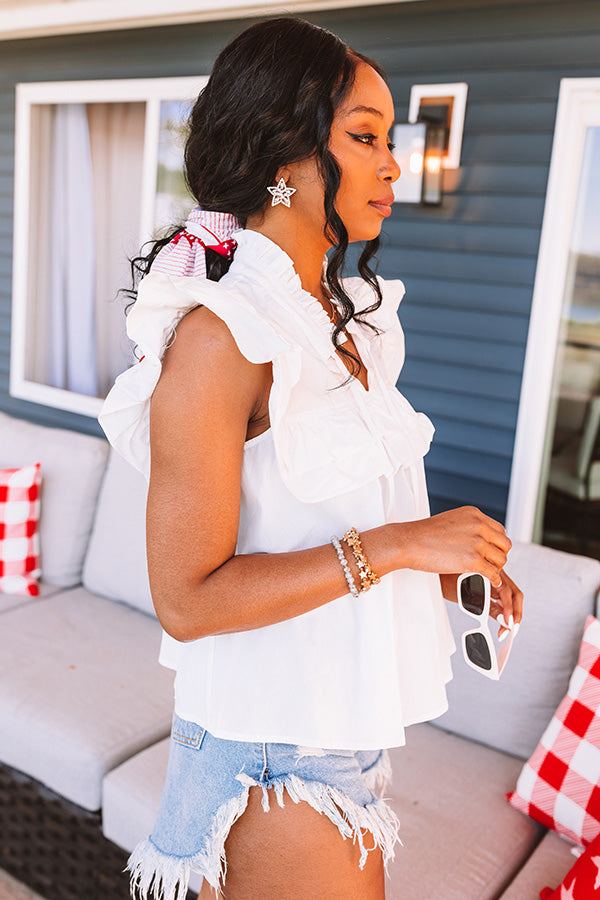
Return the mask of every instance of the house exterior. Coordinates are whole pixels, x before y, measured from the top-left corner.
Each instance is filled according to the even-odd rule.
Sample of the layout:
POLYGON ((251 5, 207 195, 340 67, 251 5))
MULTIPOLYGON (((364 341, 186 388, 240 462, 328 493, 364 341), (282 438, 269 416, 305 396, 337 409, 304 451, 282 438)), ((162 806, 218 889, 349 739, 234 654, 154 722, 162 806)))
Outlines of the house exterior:
MULTIPOLYGON (((445 171, 441 206, 397 204, 384 224, 379 273, 388 278, 402 278, 407 288, 400 312, 406 334, 407 360, 398 385, 414 406, 430 415, 437 429, 426 463, 433 512, 472 503, 503 522, 507 514, 529 328, 531 319, 561 79, 600 79, 600 5, 594 0, 414 0, 410 2, 377 4, 291 3, 285 9, 335 31, 353 47, 380 61, 388 74, 398 122, 406 121, 412 85, 467 82, 468 92, 460 166, 445 171)), ((170 13, 159 12, 157 4, 71 3, 32 3, 40 10, 25 16, 24 4, 7 3, 0 13, 0 184, 0 409, 31 420, 90 433, 100 433, 94 418, 13 396, 9 386, 14 258, 15 90, 17 83, 206 76, 220 48, 255 16, 281 12, 274 4, 173 4, 170 13)), ((511 504, 513 527, 519 525, 519 498, 512 495, 511 504)), ((558 323, 546 333, 552 356, 558 323)), ((545 369, 538 377, 549 384, 552 369, 545 369)), ((544 342, 543 327, 536 340, 544 342)))

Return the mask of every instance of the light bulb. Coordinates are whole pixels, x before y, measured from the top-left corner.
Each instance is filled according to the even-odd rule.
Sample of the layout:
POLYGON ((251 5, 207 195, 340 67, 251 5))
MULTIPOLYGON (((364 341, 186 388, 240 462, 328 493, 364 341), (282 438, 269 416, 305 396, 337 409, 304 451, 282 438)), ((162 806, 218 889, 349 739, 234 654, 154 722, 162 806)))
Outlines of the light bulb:
POLYGON ((414 174, 421 174, 423 167, 423 154, 417 151, 413 151, 410 156, 409 163, 410 172, 414 174))

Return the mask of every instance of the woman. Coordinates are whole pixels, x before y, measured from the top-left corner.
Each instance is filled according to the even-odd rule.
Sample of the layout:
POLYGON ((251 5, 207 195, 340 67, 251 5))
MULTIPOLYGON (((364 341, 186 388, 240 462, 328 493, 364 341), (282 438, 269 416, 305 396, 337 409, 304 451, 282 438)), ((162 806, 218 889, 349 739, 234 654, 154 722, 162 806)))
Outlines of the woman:
POLYGON ((397 818, 375 791, 390 773, 385 748, 404 744, 404 726, 443 713, 453 644, 442 597, 455 602, 456 572, 478 570, 496 585, 494 615, 521 617, 521 593, 502 570, 511 544, 501 525, 472 507, 429 516, 422 461, 434 429, 394 388, 403 360, 403 338, 396 311, 404 286, 375 279, 369 265, 400 174, 388 136, 394 118, 391 95, 378 65, 350 49, 334 35, 303 21, 284 17, 251 26, 223 50, 193 110, 185 157, 188 182, 199 204, 183 229, 156 245, 141 267, 147 273, 128 319, 128 331, 144 357, 120 377, 102 411, 101 422, 114 446, 148 475, 147 550, 152 598, 165 633, 160 661, 176 669, 175 710, 168 775, 154 831, 129 860, 134 883, 145 898, 152 885, 167 898, 183 896, 191 869, 204 874, 203 899, 226 882, 226 900, 383 899, 384 869, 398 835, 397 818), (360 278, 340 280, 348 242, 366 241, 359 263, 360 278))

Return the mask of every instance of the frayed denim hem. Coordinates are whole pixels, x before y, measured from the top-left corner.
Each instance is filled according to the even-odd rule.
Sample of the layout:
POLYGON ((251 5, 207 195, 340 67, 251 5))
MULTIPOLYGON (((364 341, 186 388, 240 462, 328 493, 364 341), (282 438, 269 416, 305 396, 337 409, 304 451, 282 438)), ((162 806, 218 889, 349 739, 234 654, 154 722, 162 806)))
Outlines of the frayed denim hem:
POLYGON ((387 788, 391 784, 392 778, 392 768, 388 749, 386 749, 381 752, 380 757, 374 765, 362 772, 362 778, 367 788, 376 796, 382 799, 387 788))
MULTIPOLYGON (((340 791, 325 783, 304 780, 293 774, 271 779, 268 783, 254 779, 242 772, 235 778, 246 787, 239 797, 233 798, 220 807, 215 817, 205 849, 189 857, 179 857, 163 853, 149 838, 138 844, 129 858, 127 868, 131 874, 131 894, 145 900, 185 900, 191 873, 200 873, 217 893, 225 882, 226 874, 225 842, 232 826, 246 809, 251 786, 261 787, 263 792, 262 805, 265 812, 270 810, 268 790, 273 787, 280 808, 284 806, 283 796, 284 788, 294 803, 306 802, 320 814, 325 814, 338 829, 344 840, 349 837, 360 849, 359 869, 363 869, 370 851, 378 847, 382 852, 384 867, 393 859, 396 842, 402 843, 399 837, 399 820, 393 811, 381 797, 363 807, 350 800, 340 791), (374 847, 366 848, 364 842, 365 831, 373 835, 374 847)), ((377 763, 362 775, 370 790, 385 785, 391 774, 388 754, 384 751, 377 763)))

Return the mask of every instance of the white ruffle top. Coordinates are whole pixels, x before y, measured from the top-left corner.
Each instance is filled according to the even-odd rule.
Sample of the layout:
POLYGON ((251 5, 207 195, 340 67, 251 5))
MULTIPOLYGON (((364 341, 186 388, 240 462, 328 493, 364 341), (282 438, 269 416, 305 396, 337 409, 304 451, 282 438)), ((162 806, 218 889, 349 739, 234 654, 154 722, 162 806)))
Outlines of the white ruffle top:
MULTIPOLYGON (((127 319, 127 332, 145 358, 118 377, 99 418, 112 446, 148 477, 150 471, 149 402, 161 372, 161 359, 179 320, 195 306, 206 305, 227 324, 242 354, 253 363, 273 363, 273 384, 269 400, 270 428, 244 445, 237 553, 276 553, 324 545, 354 524, 359 532, 388 522, 409 521, 429 516, 423 461, 434 431, 429 418, 415 411, 395 386, 404 360, 404 339, 396 310, 405 290, 401 281, 380 281, 383 305, 368 317, 382 332, 379 336, 353 319, 347 326, 368 372, 368 391, 348 371, 331 343, 332 324, 319 301, 304 290, 290 258, 275 242, 256 232, 243 230, 235 234, 238 245, 230 271, 219 281, 150 273, 139 285, 138 299, 127 319)), ((445 684, 452 677, 449 658, 455 648, 437 575, 405 569, 389 573, 367 592, 354 599, 350 593, 291 620, 248 631, 216 635, 184 643, 163 634, 160 663, 176 670, 175 707, 177 714, 226 739, 291 743, 320 748, 375 749, 403 745, 407 725, 437 717, 447 709, 445 684)), ((348 278, 343 282, 358 311, 374 303, 373 291, 361 278, 348 278)))

